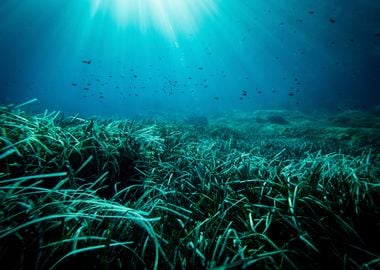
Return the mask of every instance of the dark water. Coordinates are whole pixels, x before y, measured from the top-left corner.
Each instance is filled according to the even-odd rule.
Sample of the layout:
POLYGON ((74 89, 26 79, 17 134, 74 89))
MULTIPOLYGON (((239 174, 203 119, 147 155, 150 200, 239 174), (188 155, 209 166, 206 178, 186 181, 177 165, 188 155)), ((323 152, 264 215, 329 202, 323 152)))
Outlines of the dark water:
POLYGON ((185 115, 229 112, 233 110, 252 111, 259 109, 285 109, 307 111, 341 111, 353 109, 370 109, 380 104, 380 0, 345 1, 323 0, 319 1, 197 0, 146 0, 142 1, 68 0, 27 0, 19 1, 1 0, 0 5, 0 104, 20 103, 33 98, 40 100, 30 108, 40 111, 46 108, 70 114, 113 116, 120 117, 140 115, 185 115))

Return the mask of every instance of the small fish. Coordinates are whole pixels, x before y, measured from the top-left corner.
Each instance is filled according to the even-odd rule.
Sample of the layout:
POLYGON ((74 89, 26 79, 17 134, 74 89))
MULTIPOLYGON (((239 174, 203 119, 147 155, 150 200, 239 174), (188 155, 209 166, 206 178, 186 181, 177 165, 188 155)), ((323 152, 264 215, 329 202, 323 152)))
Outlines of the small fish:
POLYGON ((294 96, 294 93, 290 93, 287 95, 291 96, 294 96))
POLYGON ((87 87, 82 88, 87 91, 90 89, 87 87))
POLYGON ((73 86, 77 86, 79 84, 75 83, 70 84, 73 86))
POLYGON ((329 18, 330 23, 336 23, 336 20, 331 18, 330 20, 329 18))
POLYGON ((93 61, 91 60, 83 60, 82 63, 87 64, 89 64, 93 61))
POLYGON ((215 100, 219 100, 219 97, 215 96, 217 97, 214 97, 215 100))
POLYGON ((376 33, 375 32, 375 37, 380 37, 380 32, 376 33))
POLYGON ((315 14, 315 11, 310 11, 307 13, 311 15, 315 14))
POLYGON ((203 67, 198 67, 199 70, 203 70, 203 67))
POLYGON ((256 93, 261 94, 262 94, 262 91, 259 91, 256 93))

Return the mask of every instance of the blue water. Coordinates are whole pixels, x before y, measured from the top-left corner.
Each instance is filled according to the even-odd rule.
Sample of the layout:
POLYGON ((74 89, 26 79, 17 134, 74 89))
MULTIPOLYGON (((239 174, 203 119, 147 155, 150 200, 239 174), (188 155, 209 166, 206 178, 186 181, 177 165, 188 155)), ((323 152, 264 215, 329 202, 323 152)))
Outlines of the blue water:
POLYGON ((284 1, 231 0, 14 0, 1 0, 0 5, 0 104, 20 103, 36 97, 39 101, 31 105, 34 110, 59 110, 67 114, 79 114, 84 116, 99 115, 109 117, 131 117, 137 115, 180 115, 224 113, 231 111, 251 111, 259 109, 285 109, 306 111, 368 109, 380 104, 380 0, 343 1, 323 0, 284 1))

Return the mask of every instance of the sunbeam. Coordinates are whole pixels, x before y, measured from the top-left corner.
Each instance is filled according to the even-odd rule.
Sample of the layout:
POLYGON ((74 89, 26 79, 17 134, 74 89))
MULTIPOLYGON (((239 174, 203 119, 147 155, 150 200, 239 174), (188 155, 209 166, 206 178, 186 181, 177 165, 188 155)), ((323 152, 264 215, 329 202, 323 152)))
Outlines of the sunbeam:
POLYGON ((211 16, 217 12, 217 6, 214 0, 112 0, 96 0, 92 2, 92 16, 98 16, 99 14, 106 15, 111 14, 118 27, 126 27, 132 24, 136 24, 140 29, 143 32, 153 29, 160 32, 170 39, 175 40, 177 33, 187 31, 196 31, 203 16, 211 16))

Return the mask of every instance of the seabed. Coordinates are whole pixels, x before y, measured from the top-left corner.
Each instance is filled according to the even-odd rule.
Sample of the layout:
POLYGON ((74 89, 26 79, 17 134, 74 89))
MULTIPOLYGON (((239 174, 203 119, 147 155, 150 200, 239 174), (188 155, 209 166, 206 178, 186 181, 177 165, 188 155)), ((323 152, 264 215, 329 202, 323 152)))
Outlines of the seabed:
POLYGON ((130 269, 373 269, 380 268, 380 247, 379 243, 380 221, 380 115, 358 111, 349 111, 317 117, 291 111, 261 111, 206 118, 192 117, 184 121, 164 120, 124 120, 84 119, 77 117, 63 118, 60 112, 30 113, 23 111, 24 106, 0 106, 0 261, 3 269, 130 269))

